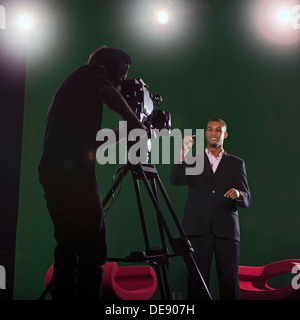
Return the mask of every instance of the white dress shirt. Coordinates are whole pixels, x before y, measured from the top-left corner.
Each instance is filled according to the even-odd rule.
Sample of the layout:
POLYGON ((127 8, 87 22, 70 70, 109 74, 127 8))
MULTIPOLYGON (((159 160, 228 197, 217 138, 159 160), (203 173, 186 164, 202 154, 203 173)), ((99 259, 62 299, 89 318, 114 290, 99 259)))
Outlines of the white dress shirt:
POLYGON ((216 171, 219 164, 224 153, 224 149, 222 149, 222 150, 219 154, 217 158, 206 148, 205 151, 207 155, 212 169, 215 174, 215 170, 216 171))

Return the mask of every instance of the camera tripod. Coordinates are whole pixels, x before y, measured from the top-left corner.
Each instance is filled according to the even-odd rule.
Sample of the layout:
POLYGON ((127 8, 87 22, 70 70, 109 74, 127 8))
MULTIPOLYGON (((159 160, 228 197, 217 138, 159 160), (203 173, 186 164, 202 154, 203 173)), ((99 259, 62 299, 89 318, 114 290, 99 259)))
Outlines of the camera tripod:
POLYGON ((153 164, 146 163, 146 164, 139 163, 135 165, 128 163, 118 170, 118 176, 102 202, 104 208, 128 172, 131 171, 135 189, 141 222, 144 239, 146 248, 145 252, 133 252, 128 256, 124 258, 110 258, 109 261, 121 261, 128 262, 147 263, 155 267, 160 292, 162 300, 171 300, 167 277, 166 268, 169 264, 169 258, 177 256, 182 256, 186 266, 193 280, 195 285, 203 299, 210 300, 212 299, 208 289, 196 264, 192 255, 193 249, 178 219, 159 176, 157 169, 153 164), (139 180, 143 181, 149 196, 155 208, 162 247, 157 247, 151 248, 149 242, 140 189, 139 180), (158 202, 158 194, 156 186, 157 183, 175 224, 180 235, 180 238, 174 238, 171 233, 158 202), (169 254, 166 244, 166 240, 165 235, 166 235, 174 253, 169 254))
MULTIPOLYGON (((124 258, 109 258, 110 261, 117 261, 141 263, 149 264, 155 268, 160 293, 162 300, 171 300, 166 268, 169 264, 169 258, 181 255, 183 259, 196 287, 203 298, 210 301, 212 299, 208 289, 196 264, 192 255, 193 249, 178 219, 158 174, 156 167, 152 164, 140 164, 133 165, 129 163, 118 169, 118 176, 105 197, 102 203, 104 208, 118 187, 129 171, 131 171, 135 189, 146 249, 146 252, 131 252, 130 255, 124 258), (140 191, 139 180, 143 181, 152 202, 155 208, 162 247, 150 247, 149 240, 142 202, 141 192, 140 191), (158 202, 158 195, 156 184, 157 183, 170 212, 170 213, 180 235, 177 239, 172 236, 166 221, 163 215, 158 202), (166 235, 172 247, 173 253, 169 254, 166 242, 165 235, 166 235), (148 179, 152 185, 149 184, 148 179)), ((39 300, 43 300, 49 291, 52 285, 52 279, 41 295, 39 300)))

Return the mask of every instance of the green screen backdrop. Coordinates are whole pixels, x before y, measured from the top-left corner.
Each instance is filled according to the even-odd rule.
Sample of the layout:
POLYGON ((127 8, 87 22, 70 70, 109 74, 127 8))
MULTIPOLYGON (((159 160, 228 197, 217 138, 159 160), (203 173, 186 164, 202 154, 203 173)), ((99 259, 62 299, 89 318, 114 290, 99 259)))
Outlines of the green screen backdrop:
MULTIPOLYGON (((38 181, 37 169, 42 147, 46 114, 53 94, 68 74, 81 65, 86 63, 90 53, 103 44, 123 50, 131 56, 132 62, 128 78, 142 78, 149 86, 149 91, 164 97, 160 108, 172 113, 172 128, 191 129, 204 128, 208 120, 215 117, 223 118, 227 122, 229 135, 224 146, 226 151, 245 159, 253 202, 249 209, 240 209, 241 241, 240 264, 257 266, 284 259, 299 258, 299 231, 298 186, 300 178, 298 167, 300 160, 299 143, 299 103, 300 99, 299 44, 283 45, 272 43, 261 35, 253 36, 250 23, 246 17, 246 1, 170 1, 173 11, 168 26, 155 26, 152 20, 153 8, 162 1, 123 1, 65 0, 63 1, 33 2, 32 7, 39 15, 36 32, 28 39, 27 51, 26 94, 17 236, 14 299, 37 300, 44 289, 44 279, 47 270, 53 262, 53 251, 55 244, 52 224, 47 212, 42 189, 38 181)), ((124 181, 118 198, 106 217, 109 257, 125 257, 132 251, 145 251, 144 242, 132 180, 129 174, 124 181)), ((187 187, 175 187, 168 182, 172 164, 158 164, 159 175, 181 222, 187 193, 187 187)), ((170 258, 168 276, 171 292, 186 292, 186 269, 182 257, 170 258)), ((155 213, 148 198, 144 197, 145 214, 152 247, 160 245, 155 213)), ((97 175, 101 197, 105 196, 112 183, 115 166, 108 164, 103 166, 97 165, 97 175)), ((117 128, 120 117, 105 107, 103 118, 103 128, 117 128)), ((210 291, 214 299, 218 299, 217 278, 213 267, 210 291)), ((176 230, 164 205, 162 205, 171 229, 176 236, 176 230)), ((283 285, 284 280, 279 279, 276 285, 283 285)), ((153 298, 160 299, 158 289, 153 298)))

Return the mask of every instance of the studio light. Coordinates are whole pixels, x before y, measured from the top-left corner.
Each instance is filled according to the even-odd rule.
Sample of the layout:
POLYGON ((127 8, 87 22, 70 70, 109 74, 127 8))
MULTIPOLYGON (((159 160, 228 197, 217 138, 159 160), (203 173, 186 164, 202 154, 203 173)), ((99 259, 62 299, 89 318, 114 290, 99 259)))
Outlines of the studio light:
POLYGON ((23 14, 19 16, 17 22, 18 29, 23 32, 27 32, 32 28, 33 24, 33 22, 32 17, 26 14, 23 14))
POLYGON ((299 42, 299 28, 297 27, 299 23, 299 14, 298 10, 299 4, 299 0, 257 0, 253 2, 252 18, 252 23, 257 32, 270 42, 278 45, 285 46, 299 42))
POLYGON ((169 18, 169 16, 167 12, 162 10, 163 11, 158 11, 156 15, 156 17, 157 21, 161 24, 166 24, 168 22, 169 18))
POLYGON ((274 17, 275 19, 275 21, 281 25, 286 26, 290 24, 291 24, 292 18, 293 18, 292 11, 290 7, 288 7, 282 6, 284 7, 279 7, 276 12, 274 17))
POLYGON ((22 6, 19 0, 7 7, 6 8, 6 31, 5 29, 6 46, 7 50, 18 56, 18 50, 14 49, 21 43, 26 46, 26 50, 30 51, 31 56, 41 60, 49 50, 54 40, 54 33, 58 34, 56 27, 55 21, 51 15, 51 11, 50 4, 48 8, 48 2, 44 1, 30 1, 22 1, 22 6))
POLYGON ((206 29, 198 26, 203 24, 204 19, 204 6, 200 5, 201 1, 171 0, 134 0, 130 1, 120 1, 120 14, 126 26, 124 30, 127 40, 144 51, 146 55, 154 59, 163 54, 166 59, 175 59, 175 56, 184 54, 185 47, 194 43, 196 37, 198 43, 203 40, 202 35, 206 29))

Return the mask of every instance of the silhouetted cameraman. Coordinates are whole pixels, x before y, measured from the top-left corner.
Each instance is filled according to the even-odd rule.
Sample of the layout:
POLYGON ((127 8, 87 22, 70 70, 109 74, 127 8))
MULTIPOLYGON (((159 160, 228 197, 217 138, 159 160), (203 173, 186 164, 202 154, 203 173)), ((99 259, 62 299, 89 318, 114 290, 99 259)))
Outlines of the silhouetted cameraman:
POLYGON ((41 160, 39 166, 39 180, 43 187, 48 209, 54 226, 57 244, 54 253, 53 292, 53 299, 101 299, 102 266, 107 260, 107 248, 105 226, 102 205, 95 176, 95 163, 97 146, 96 135, 101 128, 103 107, 103 102, 111 109, 121 115, 127 122, 129 129, 138 128, 147 129, 139 120, 121 95, 116 89, 126 77, 131 61, 129 55, 119 50, 103 46, 91 54, 87 64, 76 69, 63 83, 54 95, 47 115, 45 136, 41 160))

